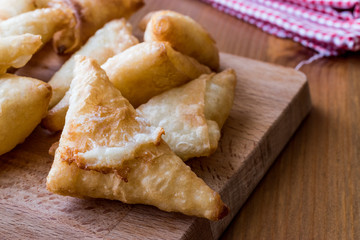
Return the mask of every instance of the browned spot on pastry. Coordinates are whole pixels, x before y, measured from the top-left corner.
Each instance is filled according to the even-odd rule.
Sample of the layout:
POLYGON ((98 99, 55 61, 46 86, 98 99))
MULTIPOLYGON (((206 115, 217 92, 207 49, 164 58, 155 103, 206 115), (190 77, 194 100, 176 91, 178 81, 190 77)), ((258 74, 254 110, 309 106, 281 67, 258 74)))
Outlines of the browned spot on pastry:
POLYGON ((114 172, 118 178, 119 177, 122 180, 127 183, 128 181, 127 176, 128 178, 128 173, 130 172, 130 168, 128 167, 123 168, 118 170, 115 170, 114 172))
POLYGON ((220 213, 215 220, 219 220, 223 218, 228 215, 229 211, 229 208, 225 205, 223 205, 222 210, 221 209, 220 213))

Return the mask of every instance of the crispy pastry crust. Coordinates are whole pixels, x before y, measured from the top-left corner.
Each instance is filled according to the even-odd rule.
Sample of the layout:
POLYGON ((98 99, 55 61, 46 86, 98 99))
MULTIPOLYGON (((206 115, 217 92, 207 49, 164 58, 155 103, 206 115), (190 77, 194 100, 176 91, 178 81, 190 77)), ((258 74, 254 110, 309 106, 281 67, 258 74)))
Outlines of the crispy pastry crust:
POLYGON ((124 19, 119 20, 114 20, 108 23, 101 29, 78 51, 69 59, 51 79, 49 82, 53 89, 53 95, 50 102, 50 109, 47 116, 43 119, 42 124, 43 127, 51 131, 58 131, 62 130, 64 126, 66 113, 68 109, 70 95, 68 90, 72 81, 76 55, 88 56, 94 59, 100 64, 104 63, 109 58, 138 43, 138 41, 132 34, 132 26, 124 19))
POLYGON ((151 127, 146 120, 140 117, 126 99, 122 97, 119 91, 112 86, 108 80, 104 71, 92 60, 80 57, 76 69, 77 74, 72 83, 71 88, 70 106, 66 118, 66 123, 60 141, 59 147, 56 151, 53 165, 47 178, 47 188, 54 193, 78 197, 88 197, 113 199, 132 204, 149 204, 166 211, 176 211, 213 220, 217 220, 227 215, 228 209, 221 200, 219 194, 213 191, 184 164, 181 159, 177 157, 160 137, 164 133, 161 128, 151 127))
MULTIPOLYGON (((48 112, 45 118, 42 120, 41 125, 44 128, 49 130, 50 131, 54 132, 62 130, 65 124, 65 117, 69 107, 70 91, 68 91, 60 102, 51 109, 48 112)), ((51 104, 51 99, 50 102, 51 104)))
POLYGON ((112 57, 130 47, 138 43, 138 41, 132 34, 132 26, 124 19, 112 21, 106 24, 102 29, 98 30, 94 36, 90 38, 86 44, 69 59, 51 79, 49 82, 53 89, 53 96, 50 103, 50 107, 54 107, 64 96, 68 90, 73 79, 74 59, 75 55, 87 56, 96 60, 99 64, 103 64, 108 58, 112 57))
POLYGON ((198 23, 189 17, 173 11, 159 11, 150 13, 144 17, 140 24, 143 27, 148 20, 144 36, 144 41, 166 41, 176 50, 186 55, 193 57, 201 63, 208 66, 215 71, 219 69, 219 52, 213 39, 207 31, 198 23))
MULTIPOLYGON (((153 42, 151 43, 142 43, 131 47, 109 59, 102 66, 112 82, 130 102, 135 107, 146 102, 152 97, 167 90, 178 86, 198 77, 202 74, 211 72, 209 68, 199 63, 194 59, 184 55, 172 49, 167 42, 153 42)), ((52 131, 58 131, 62 129, 64 125, 66 112, 68 107, 68 100, 65 98, 58 103, 59 104, 50 110, 48 115, 43 122, 43 126, 52 131)), ((66 63, 53 77, 50 82, 54 90, 54 95, 50 104, 51 106, 65 93, 72 78, 72 71, 67 70, 69 63, 66 63)), ((70 66, 73 66, 73 58, 68 61, 72 61, 70 66)), ((95 53, 90 51, 90 56, 95 53)), ((78 55, 86 55, 79 52, 78 55)))
POLYGON ((209 68, 199 63, 194 59, 184 55, 176 51, 166 42, 144 42, 132 47, 108 60, 102 67, 106 72, 111 82, 120 90, 124 97, 128 99, 135 108, 146 102, 152 97, 174 87, 177 87, 198 77, 202 74, 211 72, 209 68))
POLYGON ((5 37, 17 35, 21 35, 27 33, 35 35, 40 35, 43 43, 48 42, 53 36, 56 32, 62 29, 67 26, 71 19, 72 13, 66 9, 54 8, 46 8, 42 9, 39 9, 21 14, 1 22, 0 23, 0 37, 5 37))
POLYGON ((214 75, 208 83, 206 87, 205 102, 205 113, 206 119, 212 120, 216 122, 221 130, 229 115, 233 104, 235 94, 236 80, 236 72, 232 69, 228 69, 220 73, 214 75))
POLYGON ((150 99, 147 103, 140 106, 137 111, 140 115, 149 120, 152 125, 164 128, 166 133, 163 137, 166 142, 175 153, 184 160, 195 157, 208 156, 214 152, 217 148, 220 137, 220 130, 229 114, 233 102, 236 79, 235 73, 231 68, 218 74, 203 75, 197 79, 190 82, 180 87, 169 90, 150 99))
POLYGON ((19 68, 25 65, 29 61, 32 56, 40 47, 42 45, 41 36, 29 34, 23 34, 25 35, 20 35, 0 38, 0 74, 5 73, 8 68, 12 67, 19 68))
POLYGON ((15 5, 14 1, 4 0, 0 0, 0 21, 5 20, 7 19, 26 12, 32 11, 36 9, 35 1, 33 0, 17 0, 15 5))
POLYGON ((73 21, 69 24, 67 28, 54 36, 54 49, 60 53, 67 53, 74 52, 90 38, 96 31, 104 26, 108 22, 114 19, 123 18, 121 17, 128 18, 136 11, 141 8, 144 4, 143 0, 67 0, 64 7, 73 10, 73 21))
POLYGON ((18 144, 24 141, 27 136, 31 133, 40 122, 47 112, 48 105, 51 95, 51 88, 48 84, 38 80, 9 74, 3 74, 0 78, 0 155, 5 153, 11 150, 18 144))

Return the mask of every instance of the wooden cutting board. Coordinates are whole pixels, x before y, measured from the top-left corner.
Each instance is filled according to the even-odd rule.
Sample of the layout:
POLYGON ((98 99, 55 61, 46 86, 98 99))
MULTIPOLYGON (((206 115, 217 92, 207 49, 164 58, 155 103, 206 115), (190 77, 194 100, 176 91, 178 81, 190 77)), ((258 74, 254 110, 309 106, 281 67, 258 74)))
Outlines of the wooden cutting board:
MULTIPOLYGON (((26 141, 7 154, 0 157, 0 239, 10 239, 39 238, 43 239, 68 238, 143 239, 215 239, 219 237, 243 204, 310 110, 311 102, 306 76, 294 70, 227 54, 221 54, 222 69, 232 67, 237 71, 238 80, 234 105, 231 114, 222 131, 222 137, 218 149, 214 155, 208 158, 193 159, 188 162, 197 175, 205 180, 208 185, 221 194, 223 200, 231 209, 230 215, 217 223, 176 213, 167 213, 150 206, 138 205, 128 205, 117 201, 101 200, 84 200, 51 194, 45 188, 45 180, 52 163, 53 158, 47 154, 52 143, 58 140, 60 134, 52 134, 38 127, 26 141)), ((41 78, 47 78, 54 70, 51 66, 59 63, 50 59, 41 71, 31 72, 31 66, 19 72, 41 78)), ((33 65, 39 64, 34 60, 33 65)))

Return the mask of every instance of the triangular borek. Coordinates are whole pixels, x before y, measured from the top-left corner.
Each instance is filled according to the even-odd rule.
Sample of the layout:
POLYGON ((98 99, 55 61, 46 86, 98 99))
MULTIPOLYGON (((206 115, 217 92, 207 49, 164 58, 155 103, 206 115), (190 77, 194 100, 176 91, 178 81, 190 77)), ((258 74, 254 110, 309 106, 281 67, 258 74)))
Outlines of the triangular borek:
POLYGON ((114 199, 133 204, 137 203, 153 205, 165 211, 174 211, 215 220, 222 218, 227 214, 228 210, 217 193, 208 187, 180 158, 175 155, 161 138, 163 132, 161 128, 151 127, 146 120, 140 117, 126 99, 122 97, 120 92, 112 86, 104 72, 94 60, 78 57, 75 70, 76 74, 71 87, 70 105, 60 143, 55 155, 55 159, 47 180, 47 188, 54 193, 80 197, 89 197, 114 199))
POLYGON ((164 128, 166 134, 163 138, 174 152, 184 160, 195 157, 208 156, 216 150, 220 136, 220 130, 229 114, 233 103, 234 93, 236 81, 236 77, 232 68, 219 73, 205 74, 194 80, 180 87, 174 88, 156 96, 151 99, 146 103, 137 108, 137 112, 142 116, 150 121, 153 126, 158 126, 164 128))

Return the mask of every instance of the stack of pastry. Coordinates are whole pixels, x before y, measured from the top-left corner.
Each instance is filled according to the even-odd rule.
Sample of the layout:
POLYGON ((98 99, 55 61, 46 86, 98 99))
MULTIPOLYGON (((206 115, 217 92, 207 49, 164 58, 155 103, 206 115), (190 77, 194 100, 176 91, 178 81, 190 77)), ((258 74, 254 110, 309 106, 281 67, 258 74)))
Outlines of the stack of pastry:
POLYGON ((8 152, 27 137, 47 114, 49 101, 52 93, 50 85, 36 79, 16 76, 5 72, 13 72, 13 68, 23 67, 42 46, 52 39, 55 50, 62 52, 70 52, 75 50, 108 21, 123 17, 128 17, 143 5, 142 0, 65 0, 19 0, 15 1, 0 0, 0 155, 8 152), (103 10, 101 16, 97 16, 99 6, 103 10))
MULTIPOLYGON (((55 159, 47 179, 47 189, 54 193, 82 198, 87 197, 113 199, 132 204, 149 204, 166 211, 175 211, 190 215, 216 220, 220 219, 227 215, 228 209, 218 194, 209 187, 183 162, 191 158, 209 156, 217 149, 221 129, 229 114, 233 102, 236 79, 234 71, 229 69, 219 73, 212 73, 219 69, 219 54, 214 41, 201 26, 189 17, 170 11, 160 11, 148 14, 139 25, 145 30, 144 42, 140 43, 132 34, 132 27, 123 19, 112 20, 104 25, 109 19, 91 22, 95 15, 88 9, 80 14, 75 6, 82 1, 41 1, 52 9, 70 13, 66 27, 55 32, 53 44, 59 53, 76 51, 52 78, 49 83, 52 89, 52 94, 47 115, 42 121, 42 126, 52 131, 62 131, 61 137, 54 153, 55 159), (105 25, 86 41, 86 38, 96 31, 83 32, 83 29, 96 29, 105 25)), ((141 4, 137 0, 122 1, 128 10, 121 13, 126 17, 141 4)), ((3 67, 21 67, 16 60, 3 67)), ((47 108, 50 96, 48 93, 43 109, 47 108)), ((108 16, 118 17, 113 10, 109 10, 108 16)), ((45 109, 32 126, 36 126, 45 109)), ((14 75, 4 74, 9 78, 14 75)), ((48 91, 49 86, 43 83, 48 91)))

